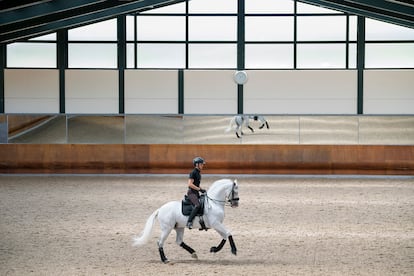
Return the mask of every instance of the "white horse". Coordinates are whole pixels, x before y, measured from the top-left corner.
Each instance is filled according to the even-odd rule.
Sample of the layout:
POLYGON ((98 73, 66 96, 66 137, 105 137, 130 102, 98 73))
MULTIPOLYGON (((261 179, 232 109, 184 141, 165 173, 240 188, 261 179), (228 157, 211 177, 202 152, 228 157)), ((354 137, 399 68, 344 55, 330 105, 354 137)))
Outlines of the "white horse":
POLYGON ((267 129, 269 129, 269 125, 267 121, 264 116, 250 115, 235 115, 230 121, 229 127, 225 131, 228 132, 234 129, 236 134, 237 138, 240 138, 239 131, 240 129, 240 134, 244 136, 243 130, 243 126, 250 129, 252 133, 255 130, 250 126, 249 121, 250 120, 259 121, 263 124, 258 128, 261 129, 266 125, 267 129))
MULTIPOLYGON (((224 206, 228 201, 232 207, 237 207, 239 199, 238 194, 238 185, 236 180, 222 179, 214 182, 207 192, 204 198, 204 214, 202 217, 205 227, 215 229, 221 235, 222 240, 218 246, 211 247, 210 252, 214 253, 221 250, 228 239, 231 247, 231 252, 236 256, 237 250, 231 234, 223 224, 224 216, 224 206)), ((144 229, 139 237, 134 237, 134 246, 144 245, 150 238, 155 219, 158 217, 158 219, 162 233, 158 241, 158 247, 161 260, 164 264, 169 262, 164 252, 163 247, 165 241, 174 228, 176 232, 176 243, 189 252, 193 258, 198 259, 195 250, 183 242, 184 231, 188 217, 182 214, 182 202, 178 201, 172 201, 165 204, 151 214, 147 220, 144 229)), ((202 223, 194 219, 194 227, 201 227, 202 223)))

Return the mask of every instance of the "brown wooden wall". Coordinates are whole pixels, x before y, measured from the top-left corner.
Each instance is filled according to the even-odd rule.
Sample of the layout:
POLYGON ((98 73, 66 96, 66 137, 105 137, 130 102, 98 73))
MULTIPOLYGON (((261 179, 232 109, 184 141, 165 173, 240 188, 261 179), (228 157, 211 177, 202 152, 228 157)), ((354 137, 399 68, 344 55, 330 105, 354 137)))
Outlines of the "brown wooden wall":
POLYGON ((125 173, 188 173, 192 166, 192 159, 196 156, 203 156, 207 162, 204 173, 219 174, 375 174, 414 175, 414 146, 358 145, 180 145, 176 144, 146 145, 118 144, 112 145, 90 144, 0 144, 0 173, 96 173, 100 174, 125 173))

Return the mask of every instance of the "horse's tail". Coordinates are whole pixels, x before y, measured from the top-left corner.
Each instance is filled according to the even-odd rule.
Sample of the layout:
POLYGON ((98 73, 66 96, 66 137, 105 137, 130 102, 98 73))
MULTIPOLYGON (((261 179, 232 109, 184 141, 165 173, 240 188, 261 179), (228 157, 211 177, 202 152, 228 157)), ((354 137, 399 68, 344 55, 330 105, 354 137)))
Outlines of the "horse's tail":
POLYGON ((233 125, 235 125, 236 121, 236 117, 234 116, 230 121, 228 128, 224 131, 227 132, 228 132, 232 130, 233 129, 233 125))
POLYGON ((134 237, 134 241, 133 246, 140 246, 144 244, 149 240, 155 220, 158 215, 159 209, 157 209, 157 210, 153 212, 147 220, 144 228, 142 232, 141 231, 141 236, 134 237))

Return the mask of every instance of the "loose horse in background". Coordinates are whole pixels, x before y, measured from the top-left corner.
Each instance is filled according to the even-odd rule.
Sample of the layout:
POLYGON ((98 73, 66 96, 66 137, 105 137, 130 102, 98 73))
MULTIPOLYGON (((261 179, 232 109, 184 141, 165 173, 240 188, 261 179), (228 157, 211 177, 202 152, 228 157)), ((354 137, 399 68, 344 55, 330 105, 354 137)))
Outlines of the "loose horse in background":
MULTIPOLYGON (((228 238, 231 248, 231 252, 236 256, 237 250, 231 234, 223 224, 224 216, 224 206, 228 201, 232 207, 237 207, 239 199, 238 194, 238 185, 236 180, 223 179, 215 182, 208 190, 204 199, 204 213, 202 217, 203 224, 194 219, 194 227, 203 227, 215 229, 223 238, 219 245, 211 247, 210 252, 215 253, 221 251, 228 238)), ((158 218, 161 230, 161 235, 158 241, 158 247, 161 260, 164 264, 169 262, 164 252, 163 245, 173 228, 176 232, 176 243, 190 253, 193 258, 197 259, 198 257, 195 250, 183 242, 184 231, 188 217, 183 215, 182 208, 182 202, 178 201, 172 201, 165 204, 155 211, 150 216, 147 220, 144 229, 139 237, 134 237, 134 246, 144 245, 149 239, 151 234, 155 219, 158 218)))
POLYGON ((259 121, 263 124, 258 128, 261 129, 266 125, 267 129, 269 129, 270 128, 268 123, 264 116, 250 115, 235 115, 231 120, 229 126, 226 130, 227 133, 233 129, 234 129, 236 134, 237 138, 241 138, 240 135, 244 135, 243 130, 243 126, 251 130, 251 132, 254 132, 254 129, 250 126, 249 121, 250 120, 259 121), (239 136, 239 132, 240 130, 240 134, 239 136))

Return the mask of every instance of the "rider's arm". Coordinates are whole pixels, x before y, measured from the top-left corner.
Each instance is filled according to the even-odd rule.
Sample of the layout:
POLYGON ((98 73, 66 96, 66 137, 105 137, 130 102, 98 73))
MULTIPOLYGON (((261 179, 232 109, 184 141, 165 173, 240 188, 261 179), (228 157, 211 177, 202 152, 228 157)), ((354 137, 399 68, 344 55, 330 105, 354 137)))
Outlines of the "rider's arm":
POLYGON ((201 188, 196 186, 194 183, 193 185, 194 179, 190 178, 188 180, 188 187, 194 190, 199 191, 200 191, 201 188))

